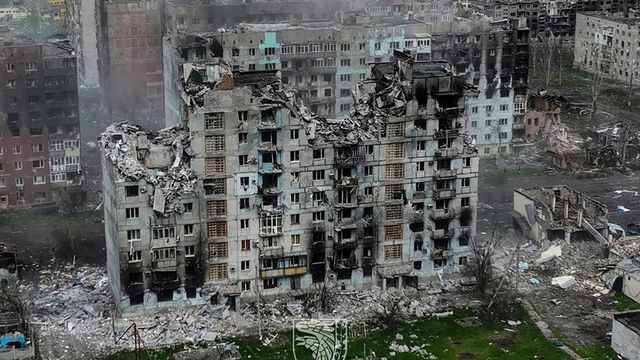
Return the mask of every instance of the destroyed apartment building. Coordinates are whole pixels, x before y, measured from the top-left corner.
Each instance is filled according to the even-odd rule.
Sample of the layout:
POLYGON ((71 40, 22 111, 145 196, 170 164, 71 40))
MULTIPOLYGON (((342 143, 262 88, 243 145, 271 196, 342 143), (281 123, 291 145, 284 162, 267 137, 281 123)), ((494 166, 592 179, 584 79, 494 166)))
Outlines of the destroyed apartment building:
MULTIPOLYGON (((105 151, 105 207, 110 277, 122 310, 139 303, 147 307, 226 298, 230 306, 262 296, 299 295, 315 284, 330 281, 357 288, 417 286, 420 281, 441 271, 454 273, 468 260, 470 239, 475 231, 478 161, 477 152, 461 124, 465 98, 475 90, 460 76, 454 76, 445 62, 414 62, 412 56, 396 51, 397 61, 374 64, 372 78, 353 88, 354 109, 346 119, 320 118, 302 103, 296 91, 281 82, 276 70, 236 72, 225 61, 213 57, 183 64, 177 82, 182 92, 182 123, 165 135, 141 134, 137 128, 123 132, 110 129, 102 138, 105 151), (192 257, 201 286, 188 288, 182 263, 192 257), (158 156, 151 146, 158 141, 168 145, 158 156), (156 183, 171 184, 162 186, 158 194, 156 183), (127 219, 133 214, 144 221, 127 219), (170 282, 173 287, 157 287, 170 282), (187 138, 177 135, 184 131, 187 138)), ((196 47, 186 51, 204 51, 196 47)))
POLYGON ((586 158, 587 164, 598 167, 618 167, 625 166, 634 169, 640 169, 640 134, 629 125, 622 122, 616 122, 603 125, 588 130, 588 139, 586 149, 586 158))
POLYGON ((594 239, 604 244, 608 241, 608 210, 605 204, 599 202, 584 194, 564 185, 547 187, 539 187, 514 190, 514 211, 512 212, 515 230, 517 234, 539 244, 545 240, 563 239, 567 241, 594 239))

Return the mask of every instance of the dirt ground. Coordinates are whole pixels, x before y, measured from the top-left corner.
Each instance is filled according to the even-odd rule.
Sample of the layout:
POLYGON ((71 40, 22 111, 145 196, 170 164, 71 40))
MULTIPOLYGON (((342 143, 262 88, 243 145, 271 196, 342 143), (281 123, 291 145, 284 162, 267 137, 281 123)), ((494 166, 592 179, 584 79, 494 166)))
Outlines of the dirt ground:
MULTIPOLYGON (((509 261, 516 248, 516 243, 512 234, 512 221, 509 213, 513 206, 513 189, 560 184, 567 185, 587 194, 607 205, 609 212, 609 221, 620 225, 626 228, 627 224, 640 221, 640 197, 633 192, 640 191, 640 177, 635 173, 623 174, 606 171, 590 174, 594 178, 586 178, 584 174, 561 172, 547 167, 542 159, 533 162, 530 157, 520 160, 496 161, 490 160, 482 161, 477 224, 479 238, 489 239, 495 228, 500 228, 507 236, 501 243, 497 252, 497 265, 503 269, 509 261), (502 171, 503 176, 498 178, 494 176, 489 182, 485 175, 502 171), (630 211, 623 213, 616 212, 616 206, 623 206, 630 211), (614 190, 632 190, 618 195, 614 190)), ((557 259, 545 264, 542 271, 535 267, 522 275, 519 281, 520 295, 526 297, 555 332, 574 346, 596 343, 607 344, 611 342, 607 334, 611 331, 611 317, 615 310, 615 301, 609 296, 594 296, 595 290, 578 286, 564 290, 550 284, 552 276, 574 275, 580 284, 591 276, 598 275, 598 266, 607 263, 616 263, 604 260, 600 245, 595 242, 574 243, 568 247, 563 243, 563 254, 561 259, 557 259), (540 281, 540 285, 533 285, 528 280, 533 277, 540 281), (555 304, 550 300, 560 300, 559 305, 555 304)), ((529 261, 530 267, 542 250, 532 247, 521 251, 522 260, 529 261)), ((509 277, 513 279, 516 271, 511 270, 509 277)))

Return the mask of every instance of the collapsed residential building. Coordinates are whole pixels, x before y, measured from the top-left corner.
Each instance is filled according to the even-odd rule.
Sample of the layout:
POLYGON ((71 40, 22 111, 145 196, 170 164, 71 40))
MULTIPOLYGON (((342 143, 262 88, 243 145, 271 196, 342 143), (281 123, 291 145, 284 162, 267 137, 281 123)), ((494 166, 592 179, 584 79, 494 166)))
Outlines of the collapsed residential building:
POLYGON ((594 239, 605 244, 608 240, 608 209, 605 205, 584 194, 564 185, 541 187, 514 190, 514 209, 512 213, 515 231, 517 235, 533 241, 539 244, 543 241, 561 239, 568 241, 594 239))
POLYGON ((54 41, 41 43, 28 39, 14 37, 6 39, 0 47, 0 81, 4 84, 0 88, 0 133, 2 137, 0 144, 0 209, 19 206, 36 206, 53 203, 63 197, 68 188, 81 185, 83 178, 80 161, 78 91, 76 80, 76 58, 74 50, 67 41, 54 41))
POLYGON ((588 140, 586 148, 586 158, 587 164, 598 167, 619 167, 623 166, 635 169, 640 168, 640 137, 638 131, 634 130, 630 125, 622 122, 615 122, 588 129, 588 140))
POLYGON ((367 77, 371 63, 390 61, 395 49, 410 50, 416 61, 444 60, 454 65, 451 70, 479 88, 477 94, 466 98, 466 112, 461 120, 478 146, 481 157, 518 151, 517 143, 512 144, 512 132, 525 114, 529 63, 528 29, 523 22, 515 20, 462 19, 426 24, 412 20, 391 17, 387 19, 371 19, 359 23, 339 22, 322 22, 310 24, 245 24, 215 32, 174 34, 164 37, 165 111, 168 126, 180 121, 180 86, 174 81, 178 77, 177 70, 186 62, 216 57, 224 58, 235 71, 280 70, 283 82, 296 89, 314 113, 329 117, 348 116, 353 109, 351 88, 367 77))
MULTIPOLYGON (((152 151, 139 153, 139 143, 158 138, 168 145, 175 135, 143 135, 135 128, 132 136, 112 128, 103 136, 106 222, 110 281, 121 309, 190 303, 225 296, 233 308, 236 302, 281 294, 300 295, 315 284, 333 280, 340 285, 361 288, 376 285, 383 287, 417 286, 418 282, 439 272, 455 272, 465 264, 470 253, 468 244, 475 231, 478 161, 476 150, 461 123, 465 98, 475 90, 460 76, 454 76, 446 62, 414 62, 412 55, 397 52, 398 61, 374 64, 371 78, 353 89, 354 110, 344 119, 329 119, 317 116, 302 102, 298 93, 278 79, 276 71, 233 72, 230 64, 216 57, 181 65, 182 121, 178 126, 189 134, 188 139, 166 148, 164 162, 151 161, 152 151), (154 184, 159 172, 167 176, 170 165, 193 172, 195 193, 176 184, 158 193, 154 184), (193 258, 199 280, 188 286, 181 273, 182 261, 193 258), (143 161, 132 163, 117 160, 122 156, 143 161), (131 168, 140 176, 130 179, 131 168), (172 287, 157 287, 169 281, 172 287), (133 214, 139 219, 127 219, 133 214)), ((191 60, 198 49, 194 48, 184 56, 191 60)))

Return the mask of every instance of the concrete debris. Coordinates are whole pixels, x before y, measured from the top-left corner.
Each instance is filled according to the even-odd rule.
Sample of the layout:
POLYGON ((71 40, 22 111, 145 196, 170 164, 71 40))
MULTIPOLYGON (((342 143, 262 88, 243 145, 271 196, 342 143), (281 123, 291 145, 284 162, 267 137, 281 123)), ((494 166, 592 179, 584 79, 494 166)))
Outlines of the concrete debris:
POLYGON ((554 259, 561 256, 562 254, 561 247, 558 245, 552 245, 545 251, 541 254, 539 259, 535 262, 538 264, 541 264, 554 259))
POLYGON ((196 181, 195 175, 188 165, 194 154, 190 146, 190 134, 188 130, 178 126, 167 128, 155 133, 143 131, 140 126, 132 125, 123 122, 114 124, 108 127, 99 140, 100 146, 104 149, 105 155, 117 169, 121 176, 131 181, 144 180, 147 186, 139 189, 140 193, 147 193, 151 195, 149 201, 155 211, 161 214, 180 213, 184 211, 180 196, 194 192, 196 181))
MULTIPOLYGON (((114 336, 119 337, 134 322, 146 347, 166 346, 171 344, 202 343, 214 344, 230 337, 254 334, 259 319, 256 303, 242 306, 234 312, 222 304, 191 306, 131 314, 124 318, 119 317, 108 285, 106 270, 98 267, 83 267, 78 269, 56 270, 51 269, 42 271, 39 278, 22 286, 21 290, 31 298, 32 322, 43 340, 44 359, 96 359, 116 350, 134 347, 134 336, 129 332, 118 343, 114 345, 114 336)), ((398 317, 409 318, 433 316, 439 318, 453 315, 448 309, 469 306, 472 297, 470 289, 462 285, 463 280, 456 277, 445 277, 443 286, 439 281, 422 285, 432 291, 420 291, 411 288, 383 290, 377 287, 364 291, 336 288, 333 295, 335 299, 327 313, 332 316, 347 319, 353 323, 379 323, 381 315, 394 310, 398 317), (447 287, 446 291, 437 291, 435 286, 447 287)), ((260 312, 263 326, 273 333, 265 337, 274 341, 273 336, 282 330, 289 330, 292 318, 317 317, 324 313, 316 302, 277 299, 263 304, 260 312)), ((423 352, 410 346, 409 350, 419 355, 423 352)), ((408 340, 406 335, 400 340, 408 340)))
POLYGON ((438 359, 437 356, 424 349, 428 345, 424 344, 419 346, 415 345, 411 346, 404 344, 398 344, 395 340, 389 345, 389 349, 392 350, 390 353, 412 353, 412 358, 418 358, 434 360, 438 359))
POLYGON ((576 279, 572 276, 560 276, 558 277, 554 277, 552 280, 552 285, 557 285, 561 287, 562 289, 566 289, 576 284, 576 279))

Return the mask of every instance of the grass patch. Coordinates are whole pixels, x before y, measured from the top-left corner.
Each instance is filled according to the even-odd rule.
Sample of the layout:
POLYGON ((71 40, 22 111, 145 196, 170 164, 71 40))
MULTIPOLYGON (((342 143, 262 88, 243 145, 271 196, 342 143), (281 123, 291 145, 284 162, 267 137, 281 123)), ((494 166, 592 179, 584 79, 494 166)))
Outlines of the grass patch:
POLYGON ((173 360, 174 356, 173 355, 184 350, 184 345, 175 345, 177 346, 168 347, 160 349, 154 350, 144 350, 139 352, 137 357, 135 351, 130 350, 118 352, 110 355, 102 359, 105 360, 173 360))
POLYGON ((611 300, 615 301, 615 307, 616 311, 621 311, 636 310, 640 309, 640 304, 625 295, 621 292, 614 292, 611 296, 611 300))
POLYGON ((515 168, 494 169, 493 171, 484 171, 480 174, 481 180, 486 182, 492 185, 502 185, 506 184, 509 179, 521 177, 528 177, 540 175, 540 172, 536 169, 532 167, 519 167, 515 168))
MULTIPOLYGON (((470 310, 455 310, 454 316, 441 320, 425 318, 402 324, 397 329, 380 329, 367 332, 367 336, 355 337, 349 341, 348 358, 352 359, 373 352, 379 356, 389 357, 391 352, 389 345, 393 342, 411 347, 417 346, 440 359, 524 359, 531 359, 535 357, 549 359, 571 359, 565 353, 546 340, 523 311, 520 316, 522 324, 516 327, 514 332, 505 331, 506 324, 481 323, 477 326, 464 327, 456 323, 456 319, 464 318, 472 315, 470 310), (396 340, 396 333, 403 336, 403 340, 396 340)), ((255 337, 239 338, 235 341, 243 358, 270 360, 292 359, 293 353, 290 332, 279 333, 278 338, 272 346, 264 346, 255 337)), ((430 358, 416 353, 405 353, 397 352, 392 358, 398 360, 430 358)), ((298 357, 299 360, 311 360, 312 356, 304 354, 298 357)), ((362 328, 355 328, 356 333, 363 333, 362 328)))
POLYGON ((95 224, 95 219, 102 216, 100 212, 85 211, 72 214, 44 213, 37 213, 26 211, 8 211, 4 212, 0 212, 0 227, 17 228, 23 228, 26 226, 33 224, 53 224, 61 226, 70 225, 81 225, 83 226, 89 223, 95 224))

